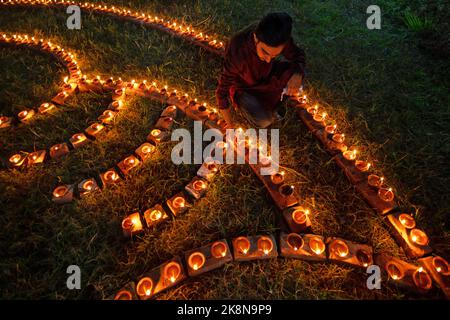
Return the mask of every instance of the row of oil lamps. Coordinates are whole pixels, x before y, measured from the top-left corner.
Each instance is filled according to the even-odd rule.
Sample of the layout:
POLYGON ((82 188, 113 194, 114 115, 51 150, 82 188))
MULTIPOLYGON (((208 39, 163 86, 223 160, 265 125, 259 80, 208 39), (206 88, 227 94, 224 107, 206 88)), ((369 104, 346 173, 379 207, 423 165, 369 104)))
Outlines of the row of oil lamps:
MULTIPOLYGON (((113 121, 121 109, 125 106, 122 100, 119 99, 114 101, 107 107, 111 108, 106 110, 98 117, 98 121, 92 124, 82 132, 76 133, 71 136, 68 142, 64 142, 56 144, 50 147, 48 151, 44 149, 31 152, 27 152, 21 151, 11 156, 8 161, 9 167, 14 168, 33 165, 42 163, 48 159, 58 159, 67 155, 71 150, 78 149, 90 142, 95 140, 106 131, 107 125, 113 124, 113 121)), ((45 103, 39 108, 44 108, 50 110, 56 107, 51 103, 45 103)), ((79 83, 71 83, 71 86, 75 89, 79 90, 79 83)))
POLYGON ((171 287, 178 284, 189 276, 193 277, 221 267, 226 263, 233 261, 245 261, 275 258, 279 256, 286 258, 295 258, 310 261, 325 261, 349 264, 350 258, 357 262, 350 263, 364 268, 373 263, 374 259, 382 263, 383 269, 389 279, 397 283, 407 283, 410 288, 422 292, 428 292, 432 286, 432 279, 449 279, 450 275, 449 263, 441 257, 437 256, 431 257, 428 264, 422 264, 418 266, 407 263, 398 259, 381 255, 374 257, 370 250, 360 249, 358 245, 343 239, 329 238, 325 241, 323 237, 313 234, 281 233, 278 247, 274 237, 270 235, 242 236, 232 239, 232 251, 227 240, 223 239, 201 247, 186 252, 183 259, 176 257, 151 270, 140 278, 137 283, 130 282, 110 298, 117 300, 128 300, 137 299, 146 300, 171 287), (352 249, 356 245, 357 250, 352 249))
MULTIPOLYGON (((361 172, 367 172, 373 167, 371 163, 365 160, 358 159, 359 151, 357 147, 353 146, 347 147, 345 144, 346 134, 338 132, 337 124, 336 123, 325 110, 321 109, 317 104, 306 108, 307 112, 312 116, 317 125, 321 126, 326 133, 331 136, 332 141, 342 145, 340 149, 343 157, 347 160, 352 162, 357 170, 361 172)), ((371 173, 367 178, 368 184, 372 187, 378 189, 378 197, 385 202, 391 202, 394 198, 394 193, 391 187, 386 186, 385 178, 371 173)), ((307 104, 307 97, 305 95, 298 100, 303 104, 307 104)))
MULTIPOLYGON (((371 188, 378 189, 378 196, 382 201, 389 202, 394 200, 394 194, 391 188, 385 187, 385 177, 373 174, 369 174, 371 163, 361 159, 357 159, 358 151, 356 147, 351 147, 347 148, 344 143, 346 134, 338 132, 336 122, 323 110, 317 105, 309 106, 307 97, 305 95, 297 99, 301 107, 306 108, 306 110, 312 117, 319 127, 321 127, 331 138, 335 142, 341 144, 340 150, 344 158, 352 164, 360 173, 366 173, 367 179, 367 183, 371 188)), ((429 239, 425 232, 420 229, 416 228, 416 223, 414 217, 406 213, 393 213, 388 215, 386 221, 391 228, 394 235, 398 235, 397 239, 409 257, 416 258, 429 254, 432 250, 429 246, 429 239)))
POLYGON ((190 26, 186 26, 173 20, 166 20, 160 17, 142 12, 133 11, 122 8, 118 8, 114 6, 102 5, 86 2, 64 1, 57 1, 33 0, 29 1, 23 0, 0 0, 0 4, 9 5, 27 5, 56 6, 61 5, 65 6, 72 5, 77 5, 83 9, 96 11, 101 13, 112 14, 118 16, 132 19, 138 22, 149 24, 150 26, 154 25, 166 28, 180 36, 201 43, 214 49, 223 51, 224 47, 224 43, 201 32, 196 31, 190 26))
POLYGON ((67 98, 75 92, 76 86, 76 82, 80 79, 82 74, 74 55, 59 46, 47 41, 26 35, 15 35, 2 34, 0 37, 0 42, 14 45, 18 45, 36 49, 53 55, 67 67, 70 75, 64 79, 64 83, 62 87, 62 91, 57 94, 52 100, 53 103, 43 103, 37 108, 26 109, 18 113, 16 117, 0 115, 0 128, 10 127, 17 119, 18 123, 29 123, 30 121, 37 113, 42 114, 46 114, 56 108, 55 104, 62 105, 67 98))

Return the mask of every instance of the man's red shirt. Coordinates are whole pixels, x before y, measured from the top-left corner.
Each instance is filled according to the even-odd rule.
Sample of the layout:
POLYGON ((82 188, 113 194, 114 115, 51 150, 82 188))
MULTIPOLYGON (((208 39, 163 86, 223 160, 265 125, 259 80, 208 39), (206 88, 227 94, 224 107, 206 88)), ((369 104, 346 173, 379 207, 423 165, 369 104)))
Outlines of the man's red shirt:
POLYGON ((236 108, 238 107, 234 102, 234 95, 244 90, 256 96, 266 108, 273 108, 276 102, 280 100, 281 93, 287 82, 294 73, 299 73, 304 79, 305 71, 305 55, 304 51, 295 45, 291 37, 280 54, 289 62, 281 62, 274 59, 269 63, 259 59, 256 51, 256 47, 253 36, 254 27, 250 27, 245 30, 237 34, 232 38, 227 46, 224 60, 223 69, 216 92, 217 103, 220 109, 224 109, 229 108, 232 102, 236 108))

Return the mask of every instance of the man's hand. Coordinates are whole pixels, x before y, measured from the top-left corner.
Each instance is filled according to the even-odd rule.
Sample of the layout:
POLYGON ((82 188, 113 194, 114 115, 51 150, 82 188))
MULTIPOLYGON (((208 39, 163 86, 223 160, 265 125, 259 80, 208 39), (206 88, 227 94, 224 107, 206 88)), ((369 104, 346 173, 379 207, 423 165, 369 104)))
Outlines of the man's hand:
POLYGON ((230 106, 229 108, 220 110, 223 117, 226 123, 226 129, 231 128, 233 128, 235 124, 234 123, 232 114, 230 109, 232 108, 230 106))
POLYGON ((287 84, 287 92, 286 94, 290 96, 298 96, 299 94, 299 90, 302 84, 302 77, 300 74, 294 73, 296 74, 293 74, 287 84))

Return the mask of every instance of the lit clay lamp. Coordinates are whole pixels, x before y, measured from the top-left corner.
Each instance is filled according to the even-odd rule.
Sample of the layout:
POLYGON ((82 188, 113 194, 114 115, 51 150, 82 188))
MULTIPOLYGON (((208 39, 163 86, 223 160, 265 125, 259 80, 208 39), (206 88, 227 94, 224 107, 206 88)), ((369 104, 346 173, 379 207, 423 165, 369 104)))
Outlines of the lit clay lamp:
POLYGON ((282 172, 275 173, 271 175, 271 180, 273 184, 277 185, 283 183, 284 179, 285 172, 284 171, 280 171, 282 172))
POLYGON ((194 182, 193 185, 194 190, 199 191, 204 190, 206 188, 206 184, 205 182, 201 180, 198 180, 194 182))
POLYGON ((125 94, 125 90, 124 88, 121 88, 114 90, 114 92, 112 96, 113 100, 118 100, 123 98, 125 94))
POLYGON ((450 269, 448 264, 447 261, 440 257, 434 257, 432 261, 432 265, 435 270, 439 273, 443 275, 449 275, 449 269, 450 269))
POLYGON ((221 258, 225 257, 227 253, 227 247, 223 242, 219 241, 218 241, 214 243, 213 244, 211 247, 211 254, 213 257, 218 259, 221 258))
POLYGON ((404 271, 403 271, 401 266, 400 266, 396 263, 392 261, 391 261, 387 263, 385 268, 390 278, 391 278, 394 280, 399 280, 403 278, 404 276, 404 271))
POLYGON ((137 167, 140 163, 139 159, 137 159, 134 155, 130 155, 120 162, 118 164, 119 169, 121 170, 124 175, 127 175, 133 168, 137 167))
POLYGON ((335 133, 337 134, 333 134, 332 139, 334 142, 339 143, 343 143, 345 140, 345 134, 335 133))
POLYGON ((163 132, 161 130, 157 129, 153 129, 150 133, 151 139, 156 142, 158 143, 161 142, 161 141, 163 137, 163 132))
POLYGON ((118 112, 116 112, 112 110, 105 110, 102 114, 102 115, 98 117, 98 121, 102 122, 104 124, 108 124, 112 123, 117 113, 118 112))
POLYGON ((363 172, 367 172, 371 166, 371 163, 367 162, 363 160, 356 160, 355 163, 355 167, 356 167, 358 171, 363 172))
POLYGON ((250 242, 247 237, 240 237, 235 240, 235 241, 238 252, 244 255, 247 255, 250 249, 250 242))
POLYGON ((18 167, 22 166, 27 158, 27 155, 23 154, 13 154, 9 159, 9 165, 12 167, 18 167))
POLYGON ((197 175, 204 178, 209 181, 211 181, 214 176, 218 171, 219 166, 217 160, 213 160, 212 158, 209 158, 205 160, 205 161, 202 165, 197 172, 197 175))
POLYGON ((147 87, 147 83, 146 85, 147 81, 145 80, 138 85, 138 89, 142 91, 143 92, 147 90, 148 89, 147 87))
POLYGON ((325 128, 325 132, 328 134, 334 134, 336 130, 337 126, 338 125, 334 124, 332 125, 327 125, 325 128))
POLYGON ((368 180, 367 180, 369 185, 376 188, 380 188, 383 185, 384 181, 384 177, 380 177, 374 174, 372 174, 368 176, 368 180))
POLYGON ((325 126, 325 120, 327 117, 327 113, 325 112, 321 112, 323 113, 318 114, 320 113, 313 114, 315 115, 313 117, 314 121, 318 122, 321 126, 325 126))
POLYGON ((194 113, 202 117, 204 117, 208 115, 208 111, 206 105, 206 103, 202 104, 204 105, 197 105, 193 111, 194 111, 194 113))
POLYGON ((411 215, 404 213, 403 213, 399 215, 399 220, 402 225, 407 229, 411 229, 415 228, 416 224, 415 220, 411 215))
POLYGON ((313 252, 317 255, 318 255, 322 254, 325 250, 325 244, 321 238, 314 236, 309 241, 309 246, 312 252, 313 252))
POLYGON ((136 149, 135 153, 139 156, 142 161, 144 161, 149 158, 154 151, 156 147, 149 143, 144 143, 137 149, 136 149))
POLYGON ((140 298, 143 299, 147 299, 151 296, 153 288, 153 280, 149 277, 143 277, 138 283, 136 287, 136 291, 140 298))
POLYGON ((428 273, 423 270, 423 267, 420 267, 414 272, 412 277, 414 282, 417 287, 424 290, 428 290, 431 289, 432 283, 432 281, 428 273))
POLYGON ((50 148, 50 157, 53 159, 58 159, 64 156, 69 153, 69 149, 66 143, 62 143, 54 145, 50 148))
POLYGON ((208 117, 209 120, 213 121, 217 121, 218 119, 218 113, 217 109, 213 109, 213 112, 210 113, 208 117))
POLYGON ((55 188, 52 194, 53 196, 52 201, 56 203, 61 203, 59 204, 70 202, 73 200, 73 186, 71 185, 62 185, 55 188))
POLYGON ((294 194, 294 189, 295 189, 293 185, 289 185, 285 184, 279 187, 279 191, 282 196, 284 197, 288 197, 294 194))
POLYGON ((173 200, 172 204, 173 203, 174 208, 181 208, 185 207, 185 199, 182 197, 177 197, 173 200))
POLYGON ((12 118, 5 116, 0 116, 0 128, 5 128, 11 126, 12 122, 12 118))
POLYGON ((111 185, 117 182, 120 178, 120 177, 117 172, 112 169, 111 169, 101 174, 100 177, 103 183, 103 187, 106 187, 107 185, 111 185))
POLYGON ((308 215, 310 211, 307 209, 302 208, 304 207, 299 207, 292 212, 292 218, 295 223, 299 225, 302 225, 306 223, 307 221, 307 215, 308 215))
POLYGON ((72 145, 75 149, 80 147, 87 143, 89 141, 86 136, 82 133, 77 133, 72 136, 69 141, 70 141, 72 145))
POLYGON ((179 277, 181 273, 181 268, 178 262, 169 262, 164 268, 164 279, 171 282, 171 283, 175 283, 176 281, 179 277))
POLYGON ((59 104, 63 104, 67 97, 69 97, 69 93, 67 91, 63 91, 59 93, 51 100, 54 102, 59 104))
POLYGON ((410 231, 410 238, 412 242, 420 246, 424 246, 428 245, 429 241, 428 236, 422 230, 415 228, 410 231))
POLYGON ((122 290, 118 292, 114 298, 114 300, 132 300, 132 295, 130 291, 126 290, 122 290))
POLYGON ((315 105, 315 106, 307 108, 307 112, 312 115, 313 115, 317 114, 318 110, 318 105, 315 105))
POLYGON ((110 90, 114 88, 116 85, 116 83, 115 83, 113 78, 111 77, 109 78, 105 81, 105 88, 110 90))
POLYGON ((88 179, 84 180, 83 181, 79 183, 78 187, 81 198, 82 197, 96 190, 98 190, 98 186, 96 182, 93 178, 88 179))
POLYGON ((91 125, 86 129, 85 128, 86 135, 87 133, 90 137, 95 138, 103 131, 105 127, 101 124, 99 123, 95 123, 91 125))
POLYGON ((199 252, 195 252, 191 254, 188 259, 188 264, 191 269, 195 271, 196 271, 202 268, 205 263, 206 259, 205 255, 203 253, 199 252))
POLYGON ((44 150, 39 150, 33 152, 28 155, 28 165, 31 165, 40 163, 44 162, 46 155, 46 151, 44 150))
POLYGON ((174 216, 176 216, 181 213, 185 212, 187 209, 186 205, 186 201, 184 197, 180 195, 181 196, 175 196, 171 199, 168 200, 167 203, 172 212, 174 216))
POLYGON ((392 190, 392 188, 380 188, 378 192, 378 197, 382 200, 386 202, 389 202, 393 200, 394 198, 394 194, 392 190))
POLYGON ((145 219, 147 222, 147 226, 149 226, 149 227, 155 224, 163 218, 163 214, 161 210, 154 208, 153 208, 145 211, 144 214, 145 219))
POLYGON ((295 233, 292 233, 287 236, 287 245, 295 251, 303 247, 304 242, 301 236, 295 233))
POLYGON ((51 103, 44 103, 39 106, 38 111, 43 114, 44 114, 50 111, 55 108, 55 105, 51 103))
POLYGON ((353 147, 350 147, 351 150, 348 150, 343 152, 343 156, 346 160, 353 161, 356 159, 357 151, 357 149, 353 147))
POLYGON ((339 257, 343 258, 347 257, 349 253, 349 249, 347 245, 344 241, 338 240, 336 240, 331 243, 330 250, 332 252, 339 257))
POLYGON ((369 253, 362 249, 359 249, 356 253, 356 257, 359 262, 365 267, 369 267, 368 266, 372 261, 370 256, 369 253))
POLYGON ((122 222, 122 227, 123 233, 125 237, 129 237, 143 230, 143 228, 141 220, 139 215, 139 211, 126 217, 122 222))
POLYGON ((258 250, 263 252, 264 255, 268 255, 273 249, 273 243, 271 239, 263 236, 264 237, 260 237, 257 242, 257 246, 258 250))
POLYGON ((34 116, 35 112, 33 109, 28 109, 30 110, 24 110, 20 112, 19 111, 18 118, 20 122, 25 122, 30 119, 34 116))

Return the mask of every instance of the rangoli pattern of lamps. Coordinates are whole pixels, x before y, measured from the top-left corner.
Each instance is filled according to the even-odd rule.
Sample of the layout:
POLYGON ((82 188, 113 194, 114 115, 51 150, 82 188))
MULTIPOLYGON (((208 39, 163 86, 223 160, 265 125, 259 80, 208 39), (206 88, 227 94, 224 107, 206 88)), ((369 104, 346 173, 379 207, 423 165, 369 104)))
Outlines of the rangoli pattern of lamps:
POLYGON ((405 213, 394 213, 387 216, 387 222, 389 225, 391 233, 393 236, 404 250, 407 255, 412 258, 419 258, 432 252, 432 249, 429 245, 429 239, 425 232, 420 229, 416 228, 416 223, 414 218, 412 215, 405 213))
MULTIPOLYGON (((113 6, 108 12, 107 6, 97 6, 85 3, 83 8, 92 9, 102 12, 118 13, 123 16, 130 17, 136 20, 148 22, 153 20, 150 16, 145 17, 145 14, 137 15, 133 16, 130 11, 122 10, 117 11, 113 6)), ((425 274, 423 270, 419 268, 416 271, 413 276, 414 281, 418 287, 421 287, 427 289, 430 284, 432 280, 428 281, 429 277, 425 274)), ((182 34, 186 33, 190 34, 194 33, 188 27, 186 31, 175 23, 166 22, 155 17, 153 21, 166 27, 182 31, 182 34)), ((314 120, 324 126, 327 133, 331 134, 335 132, 336 126, 330 129, 325 122, 326 114, 318 115, 317 109, 314 115, 314 120)), ((425 239, 423 232, 417 229, 413 229, 411 233, 413 241, 422 245, 428 243, 427 239, 425 239)), ((216 40, 212 40, 200 33, 201 34, 194 34, 194 38, 207 41, 210 46, 222 48, 224 45, 216 40)), ((392 190, 380 188, 379 193, 379 197, 385 201, 391 201, 389 200, 393 195, 392 190)), ((54 47, 49 43, 42 46, 45 48, 50 48, 52 52, 61 53, 65 51, 59 47, 54 47)), ((360 171, 364 172, 368 170, 367 164, 361 163, 355 164, 360 171)), ((2 117, 1 120, 0 125, 3 125, 8 122, 8 118, 2 117)), ((26 112, 22 115, 25 120, 29 119, 29 114, 26 112)), ((30 4, 34 4, 37 3, 47 5, 47 2, 37 1, 30 4)), ((66 91, 61 93, 64 99, 68 95, 66 91)), ((14 3, 25 3, 29 4, 31 3, 29 2, 18 1, 14 3)), ((98 82, 102 82, 98 79, 94 79, 93 83, 98 82)), ((36 154, 30 159, 35 160, 36 158, 36 154)), ((81 76, 80 71, 76 75, 81 76)), ((66 4, 64 1, 62 5, 66 4)), ((0 3, 3 4, 4 0, 0 3)), ((71 4, 68 1, 67 4, 71 4)), ((353 161, 354 159, 348 159, 353 161)))

